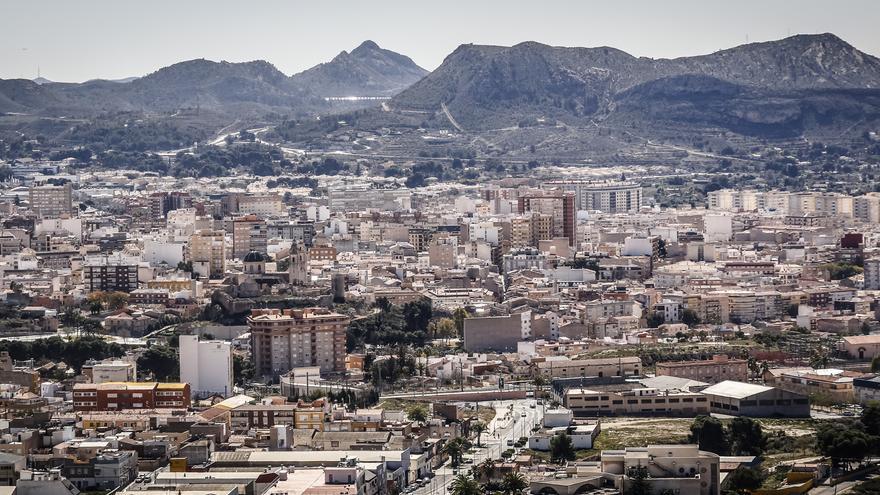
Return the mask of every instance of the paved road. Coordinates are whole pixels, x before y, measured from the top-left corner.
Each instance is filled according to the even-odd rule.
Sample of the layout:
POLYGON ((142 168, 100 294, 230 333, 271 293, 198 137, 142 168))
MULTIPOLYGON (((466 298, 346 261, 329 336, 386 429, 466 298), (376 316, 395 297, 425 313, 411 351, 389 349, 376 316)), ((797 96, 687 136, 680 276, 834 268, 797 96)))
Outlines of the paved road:
MULTIPOLYGON (((508 448, 507 443, 508 439, 514 441, 523 436, 528 436, 531 430, 543 417, 543 408, 539 405, 533 409, 529 406, 535 403, 535 399, 521 399, 519 400, 493 401, 492 405, 496 411, 496 416, 487 426, 487 431, 481 435, 481 447, 476 449, 474 453, 465 455, 465 459, 473 459, 473 463, 464 463, 458 470, 460 474, 468 471, 471 467, 480 463, 488 458, 495 459, 500 459, 501 453, 508 448)), ((434 470, 435 475, 429 484, 416 490, 412 495, 437 495, 446 493, 449 485, 457 474, 448 464, 434 470)))

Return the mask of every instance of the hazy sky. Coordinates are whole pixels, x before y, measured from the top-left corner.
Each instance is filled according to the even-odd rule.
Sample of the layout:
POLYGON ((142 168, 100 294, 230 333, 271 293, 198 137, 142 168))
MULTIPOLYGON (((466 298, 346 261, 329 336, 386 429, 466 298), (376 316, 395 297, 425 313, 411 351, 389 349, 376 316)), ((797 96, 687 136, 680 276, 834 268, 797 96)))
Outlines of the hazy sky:
POLYGON ((333 58, 339 51, 352 49, 367 38, 382 46, 406 54, 426 69, 433 69, 460 43, 512 45, 525 40, 568 46, 613 46, 638 56, 667 57, 701 54, 751 41, 764 41, 798 33, 832 32, 864 51, 880 57, 880 0, 782 1, 765 0, 607 1, 520 0, 358 1, 332 0, 309 1, 143 0, 138 2, 122 0, 0 0, 0 78, 36 78, 38 65, 42 76, 57 81, 81 81, 94 78, 119 78, 142 75, 179 61, 197 58, 234 61, 266 59, 288 75, 333 58))

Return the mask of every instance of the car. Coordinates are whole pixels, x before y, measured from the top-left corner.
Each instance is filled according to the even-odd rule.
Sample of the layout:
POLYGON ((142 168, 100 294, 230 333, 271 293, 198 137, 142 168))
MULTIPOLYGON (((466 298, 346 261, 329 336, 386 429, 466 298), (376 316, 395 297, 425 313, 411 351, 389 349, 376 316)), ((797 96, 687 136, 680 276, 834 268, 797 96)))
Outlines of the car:
POLYGON ((536 406, 533 402, 529 407, 533 409, 537 408, 536 407, 536 406))
POLYGON ((512 446, 514 445, 514 441, 512 439, 508 439, 506 442, 507 447, 508 446, 512 446))
POLYGON ((527 417, 527 413, 526 412, 522 412, 521 415, 521 417, 527 417))

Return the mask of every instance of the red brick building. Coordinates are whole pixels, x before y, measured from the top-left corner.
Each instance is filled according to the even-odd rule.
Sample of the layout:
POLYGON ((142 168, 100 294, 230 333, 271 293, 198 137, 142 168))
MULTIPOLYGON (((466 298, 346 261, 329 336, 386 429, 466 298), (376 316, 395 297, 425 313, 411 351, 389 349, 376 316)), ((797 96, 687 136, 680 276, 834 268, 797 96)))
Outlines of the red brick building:
POLYGON ((191 406, 191 395, 189 383, 127 382, 108 382, 100 384, 78 384, 74 386, 73 395, 73 405, 75 411, 110 411, 130 409, 187 408, 191 406))

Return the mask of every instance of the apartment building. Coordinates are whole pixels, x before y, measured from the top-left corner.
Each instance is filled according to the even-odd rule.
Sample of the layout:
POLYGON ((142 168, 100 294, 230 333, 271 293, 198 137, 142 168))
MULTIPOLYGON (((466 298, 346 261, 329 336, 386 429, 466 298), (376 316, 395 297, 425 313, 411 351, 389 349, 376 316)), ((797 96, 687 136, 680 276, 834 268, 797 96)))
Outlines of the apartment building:
POLYGON ((190 386, 186 383, 132 382, 107 382, 102 384, 85 383, 75 384, 73 392, 73 405, 75 411, 114 411, 132 409, 174 408, 178 409, 187 408, 191 406, 190 386))
POLYGON ((227 397, 233 393, 233 360, 231 343, 219 340, 211 340, 201 341, 197 335, 181 335, 179 339, 180 371, 180 380, 189 384, 193 395, 199 397, 217 394, 227 397))
POLYGON ((274 217, 283 215, 286 211, 286 207, 284 204, 281 196, 277 194, 262 194, 258 195, 243 195, 238 197, 238 213, 242 215, 256 215, 262 218, 274 217))
POLYGON ((223 231, 211 230, 201 230, 194 233, 190 238, 188 246, 188 259, 192 264, 193 268, 193 272, 204 278, 220 278, 224 276, 226 268, 226 255, 225 234, 223 231))
POLYGON ((344 366, 346 330, 350 320, 347 316, 331 312, 323 308, 306 308, 291 310, 254 310, 248 319, 251 335, 251 351, 257 374, 265 376, 278 376, 298 367, 318 366, 322 372, 341 372, 345 370, 344 366))
POLYGON ((74 213, 72 199, 72 190, 70 182, 60 186, 32 186, 29 190, 29 205, 31 210, 40 218, 57 218, 64 215, 71 215, 74 213))
POLYGON ((531 325, 531 311, 526 311, 505 316, 468 318, 464 320, 464 349, 469 352, 484 352, 488 351, 507 352, 516 351, 518 342, 531 338, 532 334, 531 325))
POLYGON ((138 288, 138 270, 139 258, 128 256, 120 252, 115 254, 86 256, 82 266, 82 277, 85 288, 88 292, 103 291, 114 291, 129 292, 138 288))
POLYGON ((748 381, 748 361, 743 359, 733 359, 725 355, 716 355, 707 360, 673 361, 656 363, 656 376, 672 376, 710 383, 716 383, 727 380, 748 381))
POLYGON ((256 404, 254 405, 242 405, 230 411, 230 418, 231 426, 234 431, 245 431, 255 428, 269 428, 275 426, 286 426, 295 427, 295 415, 297 408, 296 404, 256 404))
POLYGON ((550 239, 557 237, 567 237, 570 246, 576 245, 575 218, 576 214, 574 194, 569 192, 548 192, 540 194, 529 194, 518 198, 518 213, 523 214, 529 212, 534 213, 532 229, 537 240, 550 239))
POLYGON ((192 207, 192 198, 189 193, 183 192, 174 191, 170 192, 157 192, 150 195, 150 208, 151 216, 155 218, 166 218, 169 212, 176 210, 190 208, 192 207))
POLYGON ((574 204, 577 210, 598 211, 606 213, 620 213, 637 212, 641 206, 642 196, 641 186, 633 182, 619 181, 602 182, 577 180, 546 181, 545 186, 573 193, 575 199, 574 204))
POLYGON ((255 215, 244 215, 233 219, 233 246, 232 257, 241 259, 248 253, 252 251, 265 253, 267 249, 267 224, 263 219, 255 215))
POLYGON ((112 382, 135 382, 137 377, 136 361, 108 360, 110 361, 86 363, 82 367, 82 374, 90 378, 92 383, 97 384, 112 382))
POLYGON ((636 303, 631 300, 602 299, 584 303, 581 307, 583 311, 584 321, 595 321, 604 318, 630 316, 634 316, 636 312, 636 303))

